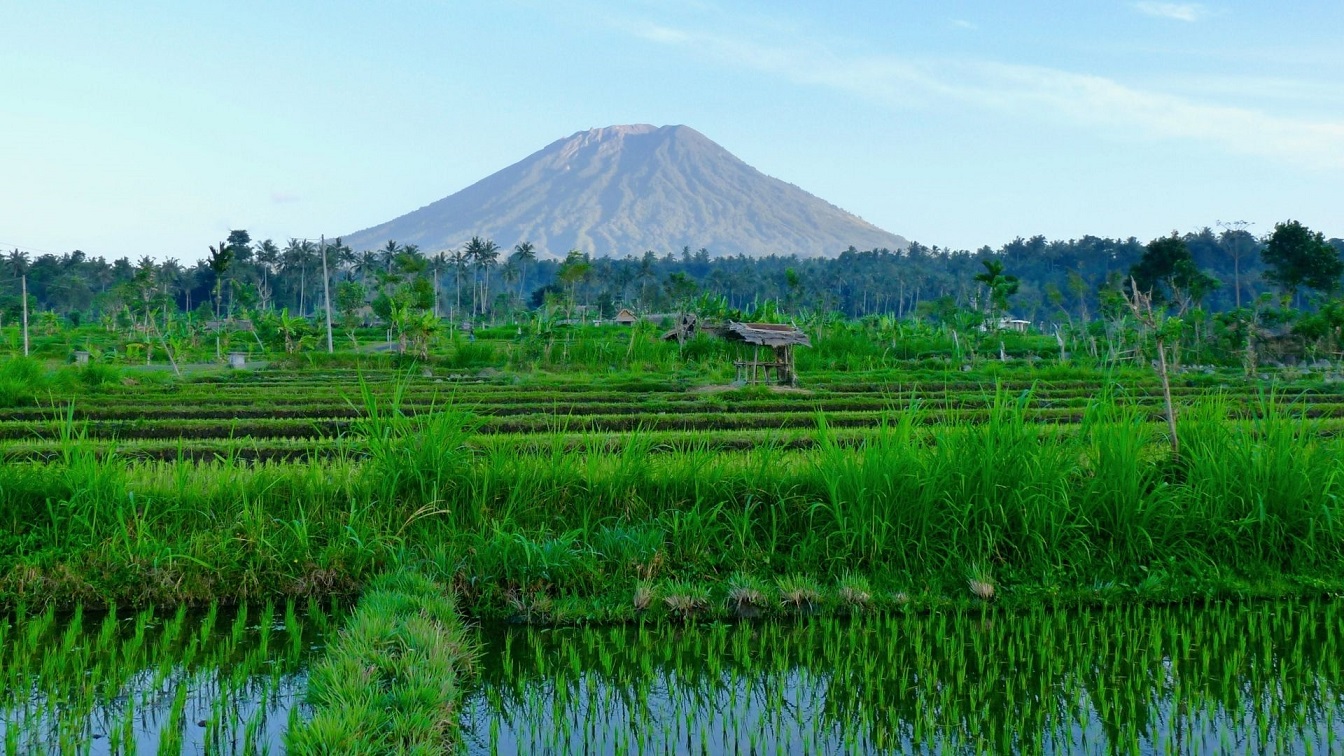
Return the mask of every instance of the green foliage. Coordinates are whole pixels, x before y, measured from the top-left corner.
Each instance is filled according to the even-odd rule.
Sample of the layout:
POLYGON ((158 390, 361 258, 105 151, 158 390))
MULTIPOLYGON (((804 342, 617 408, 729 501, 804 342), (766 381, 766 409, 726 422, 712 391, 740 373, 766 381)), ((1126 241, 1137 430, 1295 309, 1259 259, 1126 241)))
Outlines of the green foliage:
POLYGON ((312 603, 306 613, 291 602, 225 608, 212 604, 199 613, 184 606, 133 611, 76 606, 73 611, 57 613, 53 606, 44 612, 0 614, 0 654, 6 661, 0 669, 0 726, 6 753, 79 753, 98 743, 111 752, 178 752, 189 744, 210 753, 255 753, 277 748, 283 723, 299 719, 297 701, 305 685, 304 669, 327 638, 329 623, 340 619, 339 612, 330 617, 312 603))
POLYGON ((988 289, 991 305, 989 313, 991 319, 995 319, 1002 313, 1007 311, 1009 306, 1009 299, 1019 290, 1020 282, 1017 276, 1004 273, 1004 266, 1001 261, 993 259, 986 259, 981 261, 986 271, 975 276, 974 280, 982 284, 988 289))
POLYGON ((1193 302, 1198 302, 1219 285, 1217 279, 1207 275, 1199 270, 1185 240, 1173 232, 1170 236, 1158 238, 1146 245, 1143 256, 1128 272, 1134 286, 1141 292, 1151 295, 1155 304, 1170 304, 1183 311, 1193 302))
POLYGON ((463 473, 472 459, 468 444, 475 422, 469 413, 456 409, 451 402, 441 406, 431 405, 423 411, 412 414, 405 411, 402 399, 408 385, 408 377, 400 380, 393 386, 390 395, 380 398, 362 378, 360 388, 364 414, 354 425, 353 430, 363 443, 363 449, 369 458, 364 470, 383 505, 393 507, 412 502, 425 506, 419 513, 426 513, 438 507, 465 480, 463 473))
POLYGON ((1276 225, 1261 254, 1267 267, 1265 277, 1280 287, 1290 296, 1305 288, 1323 292, 1333 292, 1338 288, 1340 276, 1344 273, 1344 261, 1337 250, 1325 241, 1322 233, 1312 231, 1298 221, 1290 220, 1276 225))
POLYGON ((371 584, 337 639, 309 675, 308 699, 314 710, 312 720, 290 728, 285 748, 293 754, 436 754, 453 750, 460 744, 459 701, 464 678, 473 672, 476 654, 446 589, 414 572, 402 571, 384 575, 371 584))
MULTIPOLYGON (((1021 611, 937 609, 934 597, 915 596, 933 611, 897 611, 852 619, 812 619, 806 622, 715 623, 691 627, 601 625, 560 632, 528 628, 488 628, 480 681, 462 702, 474 745, 526 753, 802 752, 807 753, 900 753, 1187 752, 1195 740, 1214 752, 1330 752, 1341 713, 1344 667, 1338 658, 1344 621, 1337 602, 1217 602, 1068 610, 1040 606, 1021 611)), ((1157 597, 1171 576, 1155 568, 1147 584, 1157 597)))

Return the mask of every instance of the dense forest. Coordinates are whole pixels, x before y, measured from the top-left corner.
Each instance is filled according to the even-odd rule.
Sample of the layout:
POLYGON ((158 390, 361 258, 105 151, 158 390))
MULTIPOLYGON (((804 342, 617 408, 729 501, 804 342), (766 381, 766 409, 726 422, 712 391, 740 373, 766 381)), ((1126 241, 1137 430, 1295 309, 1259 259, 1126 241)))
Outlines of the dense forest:
POLYGON ((31 310, 71 321, 148 318, 150 312, 180 311, 211 321, 269 311, 302 318, 321 311, 328 283, 333 309, 344 318, 371 322, 416 312, 428 317, 500 321, 542 307, 609 317, 622 306, 640 312, 661 312, 709 302, 722 311, 749 310, 771 300, 781 313, 834 312, 849 317, 880 315, 946 320, 957 312, 994 310, 992 269, 1010 286, 999 313, 1041 324, 1085 323, 1095 319, 1133 275, 1148 288, 1173 284, 1185 298, 1182 307, 1214 314, 1271 302, 1313 309, 1339 286, 1341 274, 1329 265, 1314 274, 1301 268, 1320 264, 1268 253, 1276 235, 1288 235, 1337 262, 1344 253, 1344 239, 1325 239, 1294 221, 1258 238, 1239 223, 1150 241, 1092 237, 1063 241, 1036 236, 970 252, 913 243, 904 251, 849 249, 831 259, 716 257, 708 250, 649 251, 620 258, 592 257, 576 249, 564 260, 539 259, 530 244, 507 250, 479 237, 458 249, 433 254, 391 241, 380 249, 355 251, 338 240, 254 241, 246 231, 234 231, 198 262, 121 258, 110 261, 77 250, 64 255, 9 252, 0 264, 0 326, 19 317, 22 287, 26 284, 31 310), (1165 246, 1175 250, 1175 258, 1153 261, 1165 246))

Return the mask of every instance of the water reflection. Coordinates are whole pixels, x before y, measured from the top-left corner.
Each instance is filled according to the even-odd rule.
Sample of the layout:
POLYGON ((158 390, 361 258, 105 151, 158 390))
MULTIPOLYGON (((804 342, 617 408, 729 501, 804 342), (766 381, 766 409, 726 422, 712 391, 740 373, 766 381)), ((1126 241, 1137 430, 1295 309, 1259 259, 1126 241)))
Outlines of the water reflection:
POLYGON ((463 728, 471 753, 1169 753, 1332 753, 1344 744, 1341 710, 1340 613, 1335 604, 1321 602, 1172 607, 1126 607, 1090 611, 952 612, 784 624, 624 627, 546 630, 494 627, 483 629, 483 676, 464 701, 463 728))

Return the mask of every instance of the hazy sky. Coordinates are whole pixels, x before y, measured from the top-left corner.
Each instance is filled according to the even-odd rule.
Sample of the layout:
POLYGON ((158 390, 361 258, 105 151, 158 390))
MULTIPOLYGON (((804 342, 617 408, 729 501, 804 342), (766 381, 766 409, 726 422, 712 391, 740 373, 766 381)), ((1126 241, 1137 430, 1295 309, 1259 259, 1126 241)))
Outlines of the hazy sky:
POLYGON ((910 239, 959 248, 998 245, 1016 236, 1151 236, 1241 219, 1263 234, 1292 217, 1332 236, 1344 236, 1344 2, 945 1, 780 2, 522 0, 411 3, 6 2, 0 12, 0 248, 197 259, 230 228, 248 228, 255 238, 347 233, 385 221, 452 193, 574 131, 620 123, 687 124, 755 166, 910 239))

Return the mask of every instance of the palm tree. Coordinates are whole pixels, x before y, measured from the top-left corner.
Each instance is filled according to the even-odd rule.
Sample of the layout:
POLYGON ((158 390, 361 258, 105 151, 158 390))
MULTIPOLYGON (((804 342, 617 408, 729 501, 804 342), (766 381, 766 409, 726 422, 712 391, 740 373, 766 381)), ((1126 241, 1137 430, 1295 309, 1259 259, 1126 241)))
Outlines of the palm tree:
POLYGON ((535 262, 536 258, 536 253, 534 245, 529 241, 523 241, 515 246, 513 258, 517 261, 520 269, 519 282, 519 296, 520 300, 524 298, 526 285, 525 283, 526 267, 529 262, 535 262))
POLYGON ((1018 291, 1019 281, 1016 276, 1004 274, 1004 266, 1001 261, 993 259, 986 259, 981 261, 986 271, 974 276, 974 280, 984 284, 989 290, 989 317, 992 324, 997 325, 998 313, 1007 311, 1009 298, 1018 291))
POLYGON ((14 278, 18 278, 26 274, 29 268, 29 257, 27 253, 21 251, 16 248, 7 256, 5 261, 14 278))
POLYGON ((433 274, 434 306, 434 317, 439 319, 440 315, 439 301, 440 297, 441 271, 449 262, 448 254, 444 251, 438 251, 431 259, 433 274))
POLYGON ((209 247, 210 255, 206 263, 214 277, 215 317, 218 321, 221 316, 221 305, 224 277, 231 266, 233 259, 233 248, 220 241, 218 247, 209 247))
POLYGON ((259 289, 263 309, 269 309, 271 294, 270 278, 276 271, 281 259, 281 251, 272 240, 266 239, 258 244, 254 254, 254 258, 262 272, 262 280, 259 289))
POLYGON ((342 238, 338 237, 333 242, 329 244, 327 250, 329 260, 333 265, 336 272, 349 271, 354 264, 356 259, 354 251, 348 245, 344 244, 342 238))
POLYGON ((502 282, 506 284, 515 283, 520 280, 521 272, 519 267, 512 259, 507 263, 501 267, 500 274, 502 282))
MULTIPOLYGON (((480 267, 479 262, 481 251, 485 246, 485 242, 480 236, 473 236, 466 244, 462 251, 466 264, 472 266, 472 285, 473 299, 478 291, 478 282, 480 267)), ((473 301, 473 315, 478 307, 473 301)))
POLYGON ((177 258, 167 257, 159 268, 159 277, 162 284, 163 295, 173 297, 173 291, 180 288, 183 274, 183 269, 177 258))
POLYGON ((378 253, 370 250, 366 250, 355 255, 353 266, 353 270, 360 278, 360 282, 367 289, 371 275, 378 271, 380 267, 378 253))
POLYGON ((298 297, 297 303, 299 315, 303 315, 305 309, 307 280, 306 271, 312 256, 313 246, 310 241, 291 238, 281 256, 282 271, 292 284, 293 274, 297 268, 299 274, 298 297))
POLYGON ((483 271, 483 275, 480 298, 480 314, 484 316, 489 298, 489 270, 496 266, 501 249, 491 240, 486 240, 477 251, 476 261, 479 268, 483 271))
POLYGON ((157 267, 153 259, 146 255, 139 260, 133 282, 136 291, 141 301, 142 312, 144 316, 144 328, 147 333, 150 329, 152 308, 151 304, 158 285, 157 274, 157 267))
POLYGON ((455 285, 455 306, 453 318, 455 319, 460 313, 461 307, 460 288, 462 273, 468 264, 469 259, 465 250, 456 250, 449 254, 448 258, 454 269, 455 285))
POLYGON ((378 251, 379 258, 384 268, 389 271, 391 270, 393 263, 397 256, 402 250, 401 246, 393 240, 389 240, 385 246, 378 251))

